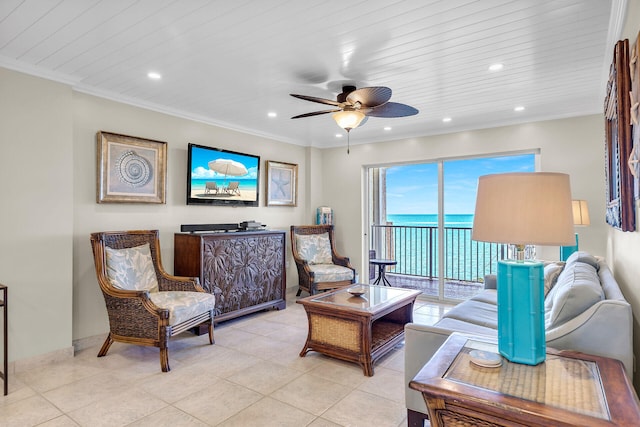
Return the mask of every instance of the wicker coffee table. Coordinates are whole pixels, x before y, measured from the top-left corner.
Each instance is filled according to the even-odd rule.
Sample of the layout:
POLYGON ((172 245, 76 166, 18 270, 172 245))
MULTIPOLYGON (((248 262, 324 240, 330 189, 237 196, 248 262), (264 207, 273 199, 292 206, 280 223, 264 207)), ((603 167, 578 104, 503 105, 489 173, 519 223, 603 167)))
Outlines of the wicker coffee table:
POLYGON ((387 287, 382 287, 356 284, 352 286, 301 299, 296 301, 304 306, 307 314, 309 327, 307 340, 300 354, 303 358, 311 350, 319 352, 328 356, 361 364, 365 376, 374 376, 373 363, 389 351, 404 339, 404 325, 412 321, 414 301, 421 291, 387 287), (353 296, 349 291, 355 288, 362 288, 364 293, 360 296, 353 296))

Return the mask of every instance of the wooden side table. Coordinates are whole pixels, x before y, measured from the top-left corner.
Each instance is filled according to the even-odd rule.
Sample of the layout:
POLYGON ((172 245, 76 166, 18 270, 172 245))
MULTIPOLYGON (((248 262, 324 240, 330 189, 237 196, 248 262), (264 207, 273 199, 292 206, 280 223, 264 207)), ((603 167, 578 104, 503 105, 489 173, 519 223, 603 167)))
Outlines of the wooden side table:
POLYGON ((3 310, 3 370, 0 374, 0 378, 4 379, 3 380, 4 386, 4 395, 6 396, 8 393, 8 324, 7 301, 7 286, 0 284, 0 291, 2 294, 2 298, 0 301, 0 306, 3 310))
POLYGON ((410 387, 422 393, 428 408, 431 426, 459 426, 468 425, 491 426, 623 426, 640 425, 640 403, 620 361, 576 352, 548 350, 545 362, 535 366, 512 363, 503 358, 501 367, 492 368, 481 367, 471 362, 470 352, 474 350, 497 351, 497 343, 453 333, 449 338, 410 383, 410 387))

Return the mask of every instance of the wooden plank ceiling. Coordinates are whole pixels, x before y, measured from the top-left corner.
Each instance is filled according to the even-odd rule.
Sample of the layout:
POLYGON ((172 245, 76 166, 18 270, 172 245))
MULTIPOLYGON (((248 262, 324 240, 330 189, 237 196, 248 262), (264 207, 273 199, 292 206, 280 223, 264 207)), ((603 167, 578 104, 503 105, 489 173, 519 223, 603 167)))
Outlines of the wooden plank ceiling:
POLYGON ((391 119, 370 118, 367 123, 351 132, 351 144, 438 134, 546 119, 600 113, 611 49, 616 37, 615 22, 626 2, 598 0, 390 0, 344 1, 245 0, 229 1, 184 0, 4 0, 0 1, 0 66, 71 84, 75 90, 300 145, 322 147, 344 145, 343 132, 328 115, 292 120, 291 116, 328 108, 288 96, 295 93, 334 99, 343 85, 390 87, 393 91, 392 101, 408 104, 420 110, 417 116, 391 119), (161 74, 161 80, 151 80, 146 75, 152 70, 161 74), (494 62, 504 64, 502 71, 488 71, 494 62), (525 106, 524 111, 514 112, 515 106, 525 106))

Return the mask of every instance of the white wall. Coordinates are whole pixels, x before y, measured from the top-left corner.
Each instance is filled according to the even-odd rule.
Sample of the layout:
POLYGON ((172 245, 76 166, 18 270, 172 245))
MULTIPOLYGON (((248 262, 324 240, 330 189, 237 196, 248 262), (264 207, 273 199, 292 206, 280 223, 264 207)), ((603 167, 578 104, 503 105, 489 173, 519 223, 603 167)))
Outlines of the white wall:
MULTIPOLYGON (((161 114, 75 92, 67 86, 0 69, 0 114, 9 121, 0 130, 2 155, 0 161, 2 207, 0 253, 0 281, 7 283, 13 292, 10 340, 12 347, 10 359, 16 360, 68 348, 72 341, 106 333, 108 328, 104 304, 96 281, 88 236, 92 231, 143 228, 160 228, 163 261, 169 271, 173 270, 173 234, 185 223, 223 223, 254 219, 275 228, 287 229, 292 224, 313 223, 316 206, 327 205, 334 207, 339 251, 351 257, 361 276, 364 250, 363 230, 362 171, 364 166, 462 156, 540 149, 542 170, 570 173, 574 197, 587 199, 591 207, 592 225, 580 231, 581 248, 596 254, 604 254, 608 228, 604 224, 604 198, 602 118, 598 115, 453 134, 355 146, 348 156, 344 147, 322 150, 295 146, 161 114), (189 142, 258 154, 265 160, 275 160, 299 164, 298 207, 264 207, 264 194, 258 209, 185 205, 186 147, 189 142), (124 204, 95 204, 96 170, 95 133, 100 130, 115 132, 168 142, 167 205, 124 204)), ((291 262, 287 272, 288 286, 297 286, 297 274, 291 262)), ((264 193, 264 167, 261 189, 264 193)))
POLYGON ((10 71, 0 67, 0 282, 8 286, 9 342, 9 360, 14 361, 41 355, 56 350, 71 352, 72 302, 72 277, 73 183, 72 92, 68 86, 10 71))
MULTIPOLYGON (((587 200, 590 207, 592 225, 578 230, 580 237, 580 248, 598 255, 604 255, 607 229, 604 220, 604 170, 603 121, 601 116, 596 115, 568 119, 540 122, 468 132, 387 142, 383 143, 352 146, 350 155, 343 147, 323 151, 323 163, 325 172, 323 176, 324 196, 326 203, 334 208, 336 220, 336 229, 339 235, 338 250, 351 257, 359 273, 363 271, 361 254, 369 249, 362 220, 365 209, 362 194, 363 180, 363 168, 368 165, 379 165, 406 162, 426 161, 452 157, 482 155, 540 149, 541 155, 541 171, 565 172, 570 175, 573 197, 587 200)), ((559 247, 541 248, 538 254, 540 258, 555 259, 559 257, 559 247)))
MULTIPOLYGON (((622 232, 607 226, 607 257, 615 277, 619 284, 627 300, 631 303, 634 314, 633 328, 634 332, 634 353, 637 359, 640 355, 640 322, 639 318, 640 312, 640 257, 640 232, 622 232)), ((640 0, 630 0, 628 4, 627 19, 621 39, 629 39, 631 45, 638 36, 640 31, 640 0)), ((634 377, 634 383, 636 390, 640 390, 640 376, 636 370, 634 377)), ((636 204, 636 228, 640 223, 640 210, 636 204)), ((613 45, 610 50, 613 51, 613 45)))
MULTIPOLYGON (((271 228, 287 230, 291 224, 310 223, 303 207, 307 204, 306 197, 312 190, 307 182, 306 157, 308 149, 162 114, 75 92, 73 98, 74 200, 74 245, 73 268, 74 275, 73 338, 78 339, 108 332, 108 324, 104 302, 95 278, 95 272, 88 234, 96 231, 134 229, 159 229, 163 264, 169 272, 173 272, 174 233, 179 232, 181 224, 237 223, 246 220, 255 220, 266 224, 271 228), (96 134, 99 130, 164 141, 168 143, 167 188, 167 205, 123 204, 96 204, 96 134), (189 142, 254 154, 261 156, 260 207, 186 206, 187 146, 189 142), (265 207, 264 182, 264 163, 266 159, 299 164, 299 184, 298 207, 265 207)), ((297 274, 290 262, 287 274, 288 286, 297 286, 297 274)), ((290 251, 287 234, 287 256, 290 251)))

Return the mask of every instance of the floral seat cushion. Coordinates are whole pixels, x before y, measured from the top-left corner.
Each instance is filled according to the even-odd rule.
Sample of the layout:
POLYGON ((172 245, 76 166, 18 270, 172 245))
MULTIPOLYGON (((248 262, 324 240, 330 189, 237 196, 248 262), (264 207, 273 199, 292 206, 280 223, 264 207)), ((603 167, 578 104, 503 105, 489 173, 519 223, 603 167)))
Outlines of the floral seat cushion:
POLYGON ((299 256, 310 264, 332 264, 332 255, 331 246, 328 233, 321 233, 323 234, 300 235, 296 235, 296 248, 299 256))
POLYGON ((169 317, 169 324, 174 325, 193 318, 199 315, 215 308, 215 296, 211 294, 202 292, 179 291, 152 292, 149 297, 153 303, 160 308, 168 309, 170 314, 169 317))
POLYGON ((309 268, 315 275, 315 282, 328 282, 351 281, 354 277, 354 272, 349 268, 333 264, 314 264, 309 266, 309 268))

